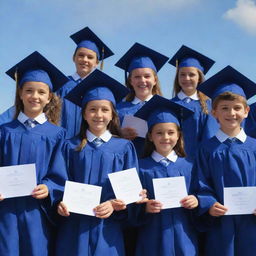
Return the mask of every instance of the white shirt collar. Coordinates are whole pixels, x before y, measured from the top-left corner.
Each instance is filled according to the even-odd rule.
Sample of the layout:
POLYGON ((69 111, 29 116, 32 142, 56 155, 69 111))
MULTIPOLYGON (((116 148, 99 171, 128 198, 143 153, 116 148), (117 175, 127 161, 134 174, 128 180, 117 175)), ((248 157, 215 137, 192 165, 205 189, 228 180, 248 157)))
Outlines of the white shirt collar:
POLYGON ((96 68, 92 69, 92 71, 84 77, 83 78, 79 76, 79 74, 77 72, 70 76, 75 80, 73 81, 78 81, 80 79, 84 80, 87 76, 93 72, 96 68))
POLYGON ((197 92, 197 90, 193 95, 189 96, 187 95, 181 90, 177 95, 180 100, 182 100, 186 98, 189 98, 193 100, 199 100, 199 98, 197 92))
POLYGON ((95 138, 99 138, 103 140, 104 142, 108 142, 111 139, 112 135, 107 129, 100 137, 95 136, 92 132, 90 132, 87 128, 86 134, 87 140, 90 142, 92 142, 95 138))
MULTIPOLYGON (((226 140, 226 139, 231 138, 226 134, 220 129, 219 129, 216 134, 215 136, 216 136, 218 140, 222 143, 226 140)), ((244 131, 242 127, 240 131, 235 137, 236 138, 240 141, 244 143, 247 137, 247 136, 244 131)))
MULTIPOLYGON (((47 120, 45 113, 42 113, 35 118, 32 119, 36 121, 40 124, 42 124, 46 122, 47 120)), ((31 119, 22 112, 20 112, 17 118, 18 120, 19 121, 24 124, 28 119, 31 119)))
POLYGON ((167 157, 162 156, 162 155, 155 151, 152 152, 151 156, 153 159, 154 160, 157 162, 159 162, 163 159, 167 158, 169 160, 173 162, 177 162, 176 161, 178 157, 174 150, 172 150, 167 157))
MULTIPOLYGON (((132 100, 132 104, 137 104, 141 102, 145 102, 141 100, 135 96, 133 102, 132 100)), ((149 95, 151 96, 147 97, 145 101, 149 101, 153 96, 154 95, 149 95)))

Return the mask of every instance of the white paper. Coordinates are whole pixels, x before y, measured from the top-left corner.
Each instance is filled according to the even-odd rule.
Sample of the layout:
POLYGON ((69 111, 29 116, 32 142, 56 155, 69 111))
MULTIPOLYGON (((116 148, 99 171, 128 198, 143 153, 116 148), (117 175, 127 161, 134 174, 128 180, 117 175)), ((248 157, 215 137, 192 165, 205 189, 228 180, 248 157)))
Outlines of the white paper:
POLYGON ((3 197, 4 198, 10 198, 15 197, 26 196, 31 195, 33 190, 34 190, 37 185, 36 178, 36 169, 35 164, 26 164, 24 165, 17 165, 2 167, 0 167, 0 193, 3 197))
POLYGON ((253 212, 256 208, 256 187, 226 187, 228 188, 224 188, 224 206, 228 208, 228 210, 225 215, 237 215, 248 214, 252 214, 253 212))
POLYGON ((125 115, 122 124, 122 128, 126 127, 130 127, 135 129, 139 137, 145 138, 148 130, 147 122, 144 120, 134 116, 130 115, 125 115))
POLYGON ((142 191, 142 187, 136 168, 132 168, 130 169, 108 174, 113 190, 117 199, 123 200, 126 204, 132 203, 137 201, 141 199, 139 195, 142 191))
POLYGON ((180 200, 187 196, 187 191, 184 176, 180 176, 178 177, 158 178, 153 179, 154 192, 155 194, 155 199, 161 202, 163 205, 162 209, 166 209, 173 208, 181 207, 180 202, 180 200))
POLYGON ((70 181, 66 181, 63 199, 64 204, 67 206, 68 211, 75 213, 86 215, 95 216, 93 209, 100 204, 101 193, 102 187, 93 185, 75 182, 70 181))

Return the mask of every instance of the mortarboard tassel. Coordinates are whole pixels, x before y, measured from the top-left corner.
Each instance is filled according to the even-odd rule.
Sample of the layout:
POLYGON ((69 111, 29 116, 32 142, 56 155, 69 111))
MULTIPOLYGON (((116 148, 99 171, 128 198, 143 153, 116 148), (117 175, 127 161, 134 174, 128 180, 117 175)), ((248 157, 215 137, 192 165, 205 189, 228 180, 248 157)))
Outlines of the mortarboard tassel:
POLYGON ((102 55, 101 53, 102 57, 102 58, 100 66, 100 70, 103 70, 104 64, 104 46, 102 49, 102 55))

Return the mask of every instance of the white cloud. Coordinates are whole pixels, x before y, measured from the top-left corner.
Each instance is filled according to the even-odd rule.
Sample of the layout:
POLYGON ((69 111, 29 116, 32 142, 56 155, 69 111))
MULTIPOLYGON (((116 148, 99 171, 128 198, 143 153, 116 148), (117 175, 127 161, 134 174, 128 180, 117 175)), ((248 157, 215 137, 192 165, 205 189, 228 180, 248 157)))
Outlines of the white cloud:
POLYGON ((253 0, 237 0, 236 7, 228 10, 224 15, 224 18, 228 19, 239 25, 240 27, 244 29, 251 34, 252 34, 256 35, 256 2, 253 0))

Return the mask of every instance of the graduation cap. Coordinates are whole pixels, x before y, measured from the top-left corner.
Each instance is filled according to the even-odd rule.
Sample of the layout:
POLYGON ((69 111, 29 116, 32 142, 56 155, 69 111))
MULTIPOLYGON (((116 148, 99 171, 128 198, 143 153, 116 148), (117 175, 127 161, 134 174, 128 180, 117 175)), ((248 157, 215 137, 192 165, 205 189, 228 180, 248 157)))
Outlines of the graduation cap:
POLYGON ((48 85, 51 91, 56 91, 69 80, 65 75, 38 52, 36 51, 31 54, 15 65, 6 72, 7 76, 8 75, 16 81, 20 88, 26 82, 42 82, 48 85))
POLYGON ((119 60, 115 65, 120 68, 126 71, 125 72, 125 73, 130 72, 135 69, 138 68, 150 68, 157 72, 161 69, 164 64, 168 61, 168 57, 165 56, 145 46, 138 43, 135 43, 119 60))
POLYGON ((81 107, 82 107, 88 102, 94 100, 107 100, 111 101, 115 106, 117 101, 118 102, 122 100, 130 91, 123 85, 103 72, 96 69, 89 75, 80 83, 65 96, 68 100, 81 107))
POLYGON ((175 54, 168 63, 169 63, 174 66, 179 68, 184 67, 195 67, 202 71, 205 75, 215 62, 211 59, 200 53, 184 45, 181 46, 181 47, 175 54))
POLYGON ((232 93, 240 95, 248 99, 255 95, 256 95, 256 84, 252 81, 243 75, 231 66, 228 66, 223 69, 205 81, 199 85, 197 89, 204 93, 205 94, 213 100, 219 95, 225 92, 232 92, 232 93))
POLYGON ((96 52, 98 59, 99 60, 103 60, 115 54, 107 47, 107 46, 93 31, 88 28, 90 27, 86 27, 75 33, 70 36, 73 41, 77 44, 77 48, 76 49, 83 47, 83 48, 87 48, 96 52))
POLYGON ((160 123, 176 123, 179 127, 180 125, 180 121, 185 119, 187 118, 194 113, 192 110, 185 107, 179 104, 158 95, 154 95, 149 101, 144 104, 142 108, 141 108, 136 112, 134 116, 138 117, 147 121, 148 125, 149 129, 150 128, 154 125, 160 123))

